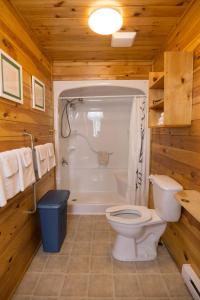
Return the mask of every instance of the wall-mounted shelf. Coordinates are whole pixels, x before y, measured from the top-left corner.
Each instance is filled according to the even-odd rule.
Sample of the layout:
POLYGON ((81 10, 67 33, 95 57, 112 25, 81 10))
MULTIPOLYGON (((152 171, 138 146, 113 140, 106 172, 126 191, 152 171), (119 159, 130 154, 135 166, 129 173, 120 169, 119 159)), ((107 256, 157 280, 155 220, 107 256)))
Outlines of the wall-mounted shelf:
POLYGON ((184 190, 177 193, 176 194, 176 199, 180 204, 183 207, 198 221, 200 222, 200 194, 198 191, 192 190, 184 190))
POLYGON ((175 52, 164 52, 164 72, 151 72, 149 75, 149 127, 170 127, 191 126, 192 102, 193 57, 193 52, 182 52, 177 51, 175 52), (164 112, 164 121, 162 126, 159 121, 162 112, 164 112))
POLYGON ((158 110, 159 109, 164 110, 164 99, 162 98, 163 99, 153 100, 153 103, 150 107, 150 109, 154 109, 158 110))
POLYGON ((151 80, 150 83, 149 88, 152 89, 163 89, 164 87, 164 72, 152 72, 151 80))

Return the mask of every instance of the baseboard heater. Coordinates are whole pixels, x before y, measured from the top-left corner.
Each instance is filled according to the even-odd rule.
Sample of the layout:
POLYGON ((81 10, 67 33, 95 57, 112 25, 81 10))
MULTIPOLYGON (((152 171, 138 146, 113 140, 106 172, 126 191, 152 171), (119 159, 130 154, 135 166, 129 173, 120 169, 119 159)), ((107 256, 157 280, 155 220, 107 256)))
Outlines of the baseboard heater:
POLYGON ((190 264, 183 264, 182 269, 182 276, 186 285, 188 288, 194 300, 200 300, 200 280, 199 278, 192 268, 190 264))

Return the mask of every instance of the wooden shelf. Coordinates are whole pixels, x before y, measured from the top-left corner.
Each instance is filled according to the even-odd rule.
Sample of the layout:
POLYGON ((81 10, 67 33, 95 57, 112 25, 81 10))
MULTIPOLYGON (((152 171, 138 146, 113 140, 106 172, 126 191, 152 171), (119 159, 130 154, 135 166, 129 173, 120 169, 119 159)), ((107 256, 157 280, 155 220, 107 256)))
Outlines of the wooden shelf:
POLYGON ((176 193, 175 198, 176 196, 176 199, 180 204, 183 207, 198 221, 200 222, 200 194, 198 191, 192 190, 183 190, 183 191, 176 193))
POLYGON ((149 128, 162 127, 182 127, 191 126, 192 104, 192 95, 193 73, 193 52, 177 51, 170 51, 164 53, 164 72, 150 72, 149 77, 149 128), (164 125, 159 125, 159 121, 162 111, 164 114, 164 125))
POLYGON ((164 89, 164 72, 156 72, 152 78, 152 81, 150 83, 150 89, 164 89))
POLYGON ((164 99, 161 99, 157 100, 153 100, 153 103, 150 107, 150 109, 163 110, 164 110, 164 99))

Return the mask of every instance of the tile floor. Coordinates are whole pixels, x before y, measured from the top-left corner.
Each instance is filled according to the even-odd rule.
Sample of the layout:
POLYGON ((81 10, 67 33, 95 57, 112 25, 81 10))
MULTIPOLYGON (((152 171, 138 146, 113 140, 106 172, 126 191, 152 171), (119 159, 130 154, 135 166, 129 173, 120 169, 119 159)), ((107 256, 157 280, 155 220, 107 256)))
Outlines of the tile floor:
POLYGON ((158 257, 155 261, 147 262, 120 262, 113 259, 111 255, 111 247, 115 234, 107 223, 104 216, 70 216, 68 218, 68 233, 63 245, 60 253, 54 254, 44 253, 41 248, 38 252, 12 300, 120 300, 187 300, 191 299, 175 264, 164 246, 159 246, 158 253, 158 257))

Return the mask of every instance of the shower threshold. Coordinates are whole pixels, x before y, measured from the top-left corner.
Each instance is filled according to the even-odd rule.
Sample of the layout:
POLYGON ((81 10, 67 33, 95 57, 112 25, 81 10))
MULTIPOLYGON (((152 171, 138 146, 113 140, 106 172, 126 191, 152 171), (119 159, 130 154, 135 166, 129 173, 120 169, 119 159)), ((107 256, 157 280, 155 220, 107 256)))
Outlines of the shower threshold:
POLYGON ((126 203, 125 199, 120 196, 117 192, 86 192, 74 193, 72 192, 68 201, 68 213, 71 214, 76 214, 80 215, 81 214, 85 215, 90 214, 104 214, 106 209, 111 206, 114 206, 126 204, 126 203))

